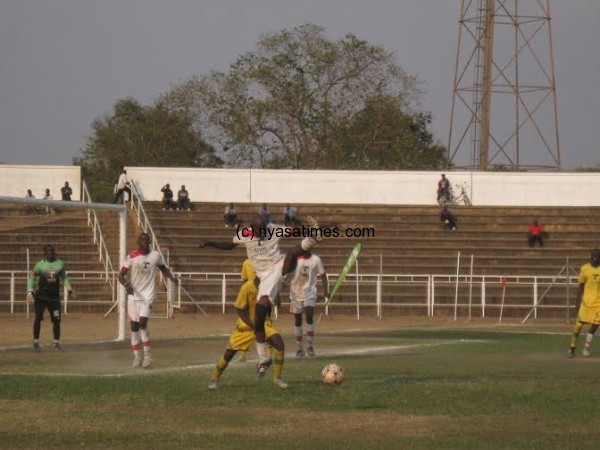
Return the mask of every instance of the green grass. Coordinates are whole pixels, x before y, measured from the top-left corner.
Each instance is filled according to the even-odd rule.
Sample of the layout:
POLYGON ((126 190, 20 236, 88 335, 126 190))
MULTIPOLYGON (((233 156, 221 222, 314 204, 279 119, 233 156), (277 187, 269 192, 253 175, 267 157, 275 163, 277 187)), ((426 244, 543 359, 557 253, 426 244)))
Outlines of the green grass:
POLYGON ((332 353, 393 345, 407 346, 387 353, 370 352, 303 359, 287 358, 284 374, 291 387, 281 392, 267 379, 256 382, 252 364, 232 364, 224 374, 218 390, 210 391, 206 387, 211 371, 209 367, 168 373, 161 371, 160 360, 164 367, 213 362, 223 349, 226 339, 162 341, 155 346, 156 371, 135 374, 129 367, 129 354, 122 346, 108 345, 99 348, 75 347, 60 354, 33 355, 28 349, 0 352, 0 425, 0 448, 253 448, 358 448, 594 448, 600 440, 600 420, 596 398, 600 390, 600 357, 566 359, 567 336, 489 332, 408 330, 388 333, 320 336, 318 350, 332 353), (346 381, 336 389, 323 385, 318 376, 324 364, 334 361, 344 366, 346 381), (87 365, 78 371, 77 361, 92 355, 99 361, 98 369, 87 365), (91 375, 75 376, 45 376, 32 373, 83 372, 91 375), (92 374, 112 373, 122 365, 123 376, 101 377, 92 374), (102 358, 111 359, 110 370, 102 370, 102 358))

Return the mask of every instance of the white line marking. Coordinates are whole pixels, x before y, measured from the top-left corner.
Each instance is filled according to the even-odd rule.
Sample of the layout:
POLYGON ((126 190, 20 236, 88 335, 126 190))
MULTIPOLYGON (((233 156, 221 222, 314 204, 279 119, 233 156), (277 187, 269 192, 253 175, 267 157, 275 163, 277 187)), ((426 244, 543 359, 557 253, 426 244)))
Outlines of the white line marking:
MULTIPOLYGON (((56 377, 85 377, 108 378, 118 378, 130 376, 144 376, 156 374, 161 374, 186 371, 200 369, 214 368, 215 362, 201 364, 145 370, 138 369, 127 372, 100 374, 94 373, 51 373, 29 372, 0 372, 0 376, 33 376, 56 377)), ((434 343, 382 346, 374 347, 352 348, 319 352, 319 356, 326 356, 328 357, 337 356, 358 355, 368 353, 376 353, 417 348, 424 348, 465 343, 475 343, 486 342, 483 340, 458 339, 454 340, 434 343)), ((234 367, 242 367, 245 365, 235 363, 234 367)), ((247 363, 256 363, 258 360, 248 360, 247 363)))

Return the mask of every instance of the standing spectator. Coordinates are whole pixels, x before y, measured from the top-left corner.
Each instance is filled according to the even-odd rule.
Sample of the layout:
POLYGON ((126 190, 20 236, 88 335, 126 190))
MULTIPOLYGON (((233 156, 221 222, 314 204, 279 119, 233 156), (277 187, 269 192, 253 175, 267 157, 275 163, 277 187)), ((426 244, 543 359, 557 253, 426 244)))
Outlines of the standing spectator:
POLYGON ((185 187, 185 185, 182 185, 180 190, 178 191, 177 208, 178 210, 182 210, 187 209, 188 211, 191 209, 191 205, 189 197, 189 194, 185 187))
POLYGON ((578 280, 580 282, 578 296, 580 303, 578 317, 575 324, 568 354, 569 357, 574 357, 577 346, 578 339, 584 324, 588 324, 589 327, 582 354, 585 357, 589 357, 591 344, 595 333, 600 323, 600 250, 596 249, 591 252, 590 262, 581 267, 578 280))
POLYGON ((238 215, 237 215, 235 207, 233 203, 229 203, 229 205, 225 207, 224 214, 224 219, 225 227, 234 226, 239 226, 240 222, 238 215))
POLYGON ((290 286, 290 311, 294 316, 294 332, 297 350, 296 357, 301 357, 305 356, 302 341, 303 336, 302 317, 303 313, 305 314, 307 327, 307 346, 306 353, 309 356, 315 356, 313 345, 314 333, 314 310, 317 299, 317 280, 321 278, 323 289, 323 297, 327 298, 329 295, 328 279, 321 260, 317 255, 308 250, 297 257, 297 265, 290 286))
POLYGON ((291 226, 295 226, 296 221, 297 209, 298 208, 293 207, 288 203, 282 210, 284 218, 284 225, 287 227, 291 226))
POLYGON ((117 182, 117 191, 113 203, 117 203, 125 191, 128 195, 126 198, 124 196, 124 201, 127 201, 131 199, 131 191, 130 187, 131 185, 127 178, 127 172, 124 168, 117 182))
POLYGON ((543 242, 543 225, 539 224, 537 219, 534 219, 532 224, 529 225, 528 234, 528 243, 530 247, 534 247, 535 243, 539 243, 540 247, 543 247, 544 243, 543 242))
POLYGON ((70 187, 68 182, 65 182, 64 186, 61 189, 61 197, 62 201, 71 201, 72 192, 72 188, 70 187))
POLYGON ((450 199, 450 183, 449 179, 446 178, 445 174, 441 174, 441 178, 438 182, 437 193, 437 197, 438 203, 444 197, 450 199))
POLYGON ((171 210, 176 209, 176 205, 173 199, 174 195, 169 183, 168 183, 160 189, 163 194, 163 210, 171 210))
POLYGON ((455 215, 449 210, 447 206, 444 206, 440 212, 440 220, 442 221, 444 229, 455 231, 457 228, 457 220, 455 215))
POLYGON ((163 276, 175 283, 175 279, 157 251, 150 249, 150 236, 146 233, 141 233, 138 238, 138 250, 129 254, 126 261, 121 268, 118 280, 125 287, 127 295, 127 313, 129 318, 131 330, 131 344, 134 356, 133 368, 141 367, 146 368, 150 367, 152 360, 151 356, 149 331, 147 327, 151 312, 153 303, 156 297, 156 269, 160 270, 163 276), (143 347, 144 357, 142 361, 140 349, 140 342, 143 347), (129 272, 130 282, 125 278, 129 272))
MULTIPOLYGON (((26 204, 25 209, 27 214, 36 215, 37 211, 34 205, 30 204, 26 204)), ((25 198, 28 199, 35 199, 35 197, 32 193, 31 189, 28 189, 25 198)))
POLYGON ((267 204, 263 203, 259 209, 257 214, 261 217, 263 217, 267 224, 273 223, 272 222, 272 218, 267 204))
MULTIPOLYGON (((50 192, 49 188, 48 187, 45 191, 45 194, 43 198, 45 200, 53 200, 53 197, 50 192)), ((55 214, 55 210, 50 206, 46 206, 45 209, 46 215, 48 215, 55 214)))
POLYGON ((51 244, 44 246, 44 258, 35 264, 28 280, 28 287, 27 300, 34 303, 35 315, 33 327, 33 345, 34 351, 39 352, 40 348, 39 340, 44 311, 48 309, 53 326, 53 333, 54 341, 53 346, 54 350, 60 350, 61 318, 61 310, 59 290, 61 280, 71 299, 75 300, 77 299, 71 287, 70 281, 67 276, 65 266, 63 262, 55 256, 55 249, 51 244), (36 277, 38 280, 38 287, 34 295, 34 288, 36 277))

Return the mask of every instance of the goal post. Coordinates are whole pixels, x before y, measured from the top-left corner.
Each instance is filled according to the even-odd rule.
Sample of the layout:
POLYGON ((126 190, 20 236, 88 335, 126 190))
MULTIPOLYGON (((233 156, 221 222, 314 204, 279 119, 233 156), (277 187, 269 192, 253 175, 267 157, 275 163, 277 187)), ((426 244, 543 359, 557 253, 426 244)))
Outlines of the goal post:
POLYGON ((125 261, 127 252, 127 212, 125 206, 89 202, 46 200, 24 197, 0 196, 0 240, 3 244, 0 248, 0 311, 13 313, 18 310, 29 311, 29 306, 25 300, 27 277, 34 264, 43 257, 43 245, 51 244, 55 246, 58 258, 63 260, 77 296, 77 301, 63 302, 64 311, 96 312, 108 310, 111 306, 118 305, 117 341, 125 341, 126 316, 125 289, 118 282, 118 272, 121 262, 125 261))

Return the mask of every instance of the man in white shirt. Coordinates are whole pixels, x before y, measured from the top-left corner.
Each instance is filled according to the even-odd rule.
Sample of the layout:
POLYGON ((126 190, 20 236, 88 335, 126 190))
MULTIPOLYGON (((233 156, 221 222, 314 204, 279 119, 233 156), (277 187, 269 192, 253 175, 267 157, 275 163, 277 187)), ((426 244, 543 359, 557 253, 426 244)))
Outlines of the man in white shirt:
MULTIPOLYGON (((50 192, 49 188, 48 187, 45 191, 45 194, 43 198, 45 200, 53 200, 53 197, 50 192)), ((55 214, 55 210, 51 207, 50 206, 46 206, 45 208, 46 214, 47 215, 55 214)))
POLYGON ((256 345, 259 361, 257 376, 263 376, 272 361, 267 357, 265 332, 265 320, 271 310, 273 305, 277 305, 280 291, 293 273, 297 264, 297 257, 307 251, 311 250, 322 238, 322 233, 316 220, 311 217, 306 217, 306 222, 311 231, 311 237, 304 238, 301 243, 284 254, 280 248, 279 242, 285 233, 280 232, 286 228, 268 223, 265 215, 258 215, 253 218, 250 229, 242 229, 241 236, 236 234, 231 242, 220 242, 204 241, 199 244, 199 248, 211 247, 223 250, 231 250, 239 245, 244 245, 257 277, 261 279, 255 309, 255 327, 256 345))
POLYGON ((160 270, 165 278, 175 282, 175 279, 157 251, 150 249, 150 236, 146 233, 141 233, 138 238, 138 250, 130 253, 121 268, 119 276, 119 281, 125 288, 128 295, 127 306, 127 312, 131 327, 131 343, 134 356, 133 367, 136 368, 141 366, 145 368, 150 367, 152 360, 151 356, 148 323, 151 313, 152 305, 156 297, 156 269, 160 270), (142 361, 140 349, 140 341, 143 345, 144 357, 142 361), (129 274, 129 281, 125 278, 129 274))
POLYGON ((297 350, 296 357, 301 357, 305 356, 302 341, 303 334, 302 319, 303 312, 306 316, 307 332, 307 345, 306 354, 309 356, 315 356, 313 345, 314 333, 314 310, 317 299, 317 280, 321 278, 323 289, 323 297, 327 298, 329 295, 328 279, 320 257, 314 254, 310 251, 307 251, 297 257, 297 266, 294 273, 294 276, 290 284, 290 311, 294 316, 295 325, 294 332, 297 350))
POLYGON ((117 191, 115 195, 115 198, 113 203, 117 203, 120 199, 125 191, 128 195, 124 200, 131 200, 131 194, 130 183, 127 178, 127 173, 124 168, 117 182, 117 191))

